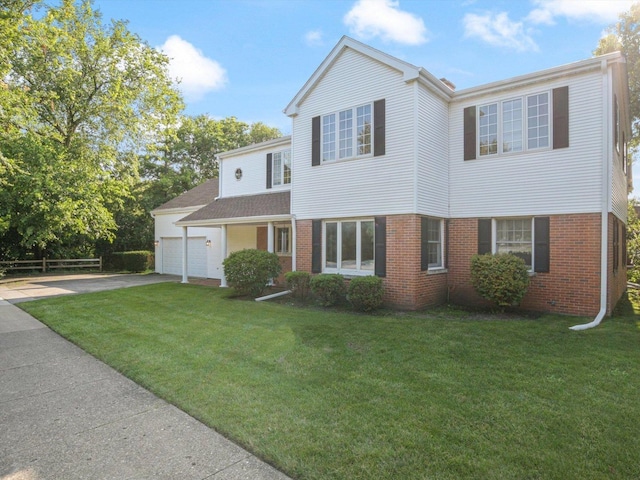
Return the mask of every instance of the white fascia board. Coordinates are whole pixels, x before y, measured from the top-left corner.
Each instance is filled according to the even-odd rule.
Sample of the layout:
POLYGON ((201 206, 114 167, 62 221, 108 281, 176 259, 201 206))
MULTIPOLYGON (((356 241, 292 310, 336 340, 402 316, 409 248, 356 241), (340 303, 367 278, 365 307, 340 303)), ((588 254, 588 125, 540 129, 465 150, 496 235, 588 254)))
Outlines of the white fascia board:
POLYGON ((420 68, 371 47, 344 35, 332 50, 283 111, 287 115, 291 117, 298 115, 298 107, 346 48, 350 48, 362 54, 370 57, 403 73, 403 78, 406 83, 417 79, 420 75, 420 68))
POLYGON ((622 55, 619 51, 608 54, 548 69, 487 84, 454 92, 451 97, 453 101, 467 100, 475 97, 523 87, 553 80, 557 78, 574 76, 592 71, 599 71, 601 68, 602 61, 617 63, 622 55))
POLYGON ((255 144, 253 144, 217 154, 218 159, 222 160, 226 158, 264 149, 276 147, 291 144, 291 135, 289 135, 255 144))
POLYGON ((159 215, 182 214, 190 214, 206 206, 206 204, 202 204, 204 205, 199 205, 186 207, 182 207, 166 209, 155 209, 150 212, 151 216, 155 218, 155 217, 159 215))
POLYGON ((248 217, 238 217, 221 219, 199 220, 183 222, 185 221, 179 221, 175 223, 176 226, 199 227, 206 227, 226 225, 237 224, 252 224, 270 222, 274 222, 291 221, 292 215, 289 214, 285 215, 260 216, 248 217))

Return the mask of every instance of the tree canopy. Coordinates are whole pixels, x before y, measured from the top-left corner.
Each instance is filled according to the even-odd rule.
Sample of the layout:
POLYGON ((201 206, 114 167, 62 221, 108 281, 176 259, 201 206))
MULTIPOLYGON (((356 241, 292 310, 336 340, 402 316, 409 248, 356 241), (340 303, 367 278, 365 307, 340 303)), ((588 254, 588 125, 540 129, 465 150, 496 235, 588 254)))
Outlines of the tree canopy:
POLYGON ((3 94, 0 98, 0 150, 6 162, 2 172, 4 187, 0 193, 0 254, 15 256, 55 254, 67 250, 73 245, 89 245, 99 239, 113 239, 117 227, 113 215, 114 207, 122 203, 137 178, 137 160, 139 151, 153 151, 159 142, 158 131, 166 138, 183 106, 180 95, 173 85, 167 70, 168 58, 130 32, 123 21, 113 21, 108 25, 103 25, 99 12, 93 10, 91 2, 62 1, 58 8, 49 7, 37 19, 27 10, 34 2, 12 0, 2 7, 1 21, 20 19, 13 24, 10 42, 14 48, 5 50, 1 58, 4 74, 3 94))
POLYGON ((635 149, 640 145, 640 2, 636 2, 631 7, 629 11, 621 14, 617 23, 609 27, 607 35, 600 39, 598 46, 593 53, 597 56, 619 50, 623 52, 626 58, 630 95, 630 112, 632 120, 632 138, 629 145, 635 149))

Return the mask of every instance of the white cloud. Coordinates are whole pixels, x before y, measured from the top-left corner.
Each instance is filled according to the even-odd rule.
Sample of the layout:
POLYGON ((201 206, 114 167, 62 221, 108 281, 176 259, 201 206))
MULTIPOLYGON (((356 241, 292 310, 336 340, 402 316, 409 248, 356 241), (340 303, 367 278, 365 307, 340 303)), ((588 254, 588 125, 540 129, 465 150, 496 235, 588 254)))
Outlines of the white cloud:
POLYGON ((399 0, 358 0, 347 14, 343 18, 345 25, 349 27, 352 34, 365 39, 379 37, 386 41, 410 45, 419 45, 428 41, 428 32, 421 18, 411 13, 399 10, 399 0))
POLYGON ((619 14, 629 10, 635 0, 533 0, 533 3, 538 7, 531 11, 527 19, 533 23, 550 25, 555 23, 554 18, 559 16, 563 16, 569 19, 589 21, 599 23, 612 23, 617 21, 619 14))
POLYGON ((323 38, 323 34, 321 30, 314 30, 308 31, 305 35, 305 42, 310 46, 322 46, 324 43, 323 38))
POLYGON ((171 77, 180 81, 178 87, 188 100, 196 101, 203 97, 206 93, 223 88, 228 81, 226 70, 217 62, 207 57, 190 43, 176 35, 172 35, 158 48, 170 58, 169 73, 171 77))
POLYGON ((465 37, 473 37, 478 38, 494 46, 511 48, 517 51, 538 51, 537 45, 527 32, 523 23, 511 20, 506 12, 496 13, 487 13, 483 15, 471 14, 466 14, 463 20, 465 31, 465 37))

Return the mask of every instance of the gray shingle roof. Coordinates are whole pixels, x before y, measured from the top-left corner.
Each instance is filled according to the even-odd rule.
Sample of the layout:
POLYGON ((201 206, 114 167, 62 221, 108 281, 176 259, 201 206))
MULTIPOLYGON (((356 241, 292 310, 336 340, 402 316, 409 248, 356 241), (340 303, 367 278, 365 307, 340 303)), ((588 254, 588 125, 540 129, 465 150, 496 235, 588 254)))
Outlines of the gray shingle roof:
POLYGON ((158 207, 154 211, 178 208, 185 208, 206 205, 214 201, 214 200, 219 194, 219 180, 215 178, 207 181, 186 192, 158 207))
POLYGON ((290 191, 281 192, 244 196, 220 198, 204 207, 180 220, 181 222, 202 221, 237 218, 258 217, 282 215, 290 215, 290 191))

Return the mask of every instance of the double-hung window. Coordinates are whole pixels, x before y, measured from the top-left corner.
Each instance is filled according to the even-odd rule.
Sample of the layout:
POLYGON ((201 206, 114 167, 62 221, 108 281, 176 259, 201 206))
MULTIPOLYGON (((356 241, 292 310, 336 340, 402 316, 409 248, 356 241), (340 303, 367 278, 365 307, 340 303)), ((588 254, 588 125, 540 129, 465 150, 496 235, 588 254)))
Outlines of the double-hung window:
POLYGON ((495 252, 512 254, 523 259, 528 268, 532 269, 533 236, 533 232, 532 218, 517 218, 513 219, 500 219, 496 220, 496 237, 495 252))
POLYGON ((443 220, 435 218, 422 217, 421 222, 421 270, 429 270, 440 269, 444 268, 443 253, 444 237, 443 220))
POLYGON ((373 120, 372 103, 359 106, 322 116, 321 124, 322 130, 321 139, 322 152, 321 157, 323 162, 328 162, 368 155, 372 154, 372 126, 373 120))
POLYGON ((529 150, 550 147, 550 121, 549 92, 537 94, 479 106, 478 111, 478 152, 480 156, 484 156, 520 152, 525 149, 529 150), (526 109, 522 107, 526 104, 526 109))
POLYGON ((323 264, 323 270, 328 273, 359 274, 373 274, 375 258, 375 235, 373 218, 364 220, 347 220, 325 221, 323 235, 324 239, 323 264))
POLYGON ((285 150, 283 151, 273 153, 273 160, 272 183, 274 186, 287 184, 291 184, 291 161, 290 150, 285 150))
POLYGON ((291 253, 291 231, 289 227, 275 227, 276 252, 277 254, 286 255, 291 253))

